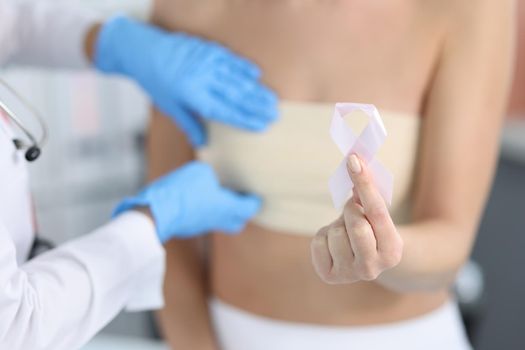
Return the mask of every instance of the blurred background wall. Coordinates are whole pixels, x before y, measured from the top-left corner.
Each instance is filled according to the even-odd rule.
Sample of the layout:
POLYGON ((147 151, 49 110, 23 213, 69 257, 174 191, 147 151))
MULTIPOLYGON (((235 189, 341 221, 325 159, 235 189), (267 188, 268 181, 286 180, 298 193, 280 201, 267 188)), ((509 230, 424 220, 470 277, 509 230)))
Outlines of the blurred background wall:
MULTIPOLYGON (((59 242, 84 234, 107 221, 116 202, 124 196, 134 192, 142 183, 145 166, 142 147, 148 112, 148 101, 135 85, 115 78, 100 78, 89 72, 47 72, 23 69, 13 69, 1 73, 40 109, 47 118, 50 131, 50 138, 41 160, 31 165, 32 186, 35 196, 41 233, 59 242)), ((484 293, 481 303, 476 305, 473 314, 475 318, 473 338, 477 349, 525 349, 525 333, 521 322, 525 316, 525 273, 522 269, 525 265, 525 124, 525 6, 520 6, 520 45, 514 90, 510 105, 509 116, 502 138, 502 153, 494 186, 472 258, 482 267, 485 283, 484 293)), ((154 333, 150 315, 146 313, 121 315, 105 329, 103 336, 88 348, 92 350, 111 349, 157 349, 160 345, 134 340, 130 342, 112 336, 152 337, 154 333)), ((108 15, 117 11, 124 11, 140 18, 148 18, 151 0, 72 0, 108 15)))

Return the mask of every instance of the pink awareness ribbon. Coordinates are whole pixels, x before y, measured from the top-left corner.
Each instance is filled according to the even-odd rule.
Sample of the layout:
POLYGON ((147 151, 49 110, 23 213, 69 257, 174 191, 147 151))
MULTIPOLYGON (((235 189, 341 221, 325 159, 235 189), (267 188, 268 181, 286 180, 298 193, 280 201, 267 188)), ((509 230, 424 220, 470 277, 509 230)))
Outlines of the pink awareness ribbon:
POLYGON ((349 197, 354 185, 347 171, 347 157, 351 154, 356 154, 369 168, 379 192, 387 204, 391 205, 393 189, 393 176, 375 157, 379 149, 386 139, 387 133, 377 108, 373 105, 369 104, 343 103, 336 103, 332 121, 330 128, 330 134, 333 140, 341 152, 345 157, 329 180, 329 187, 334 205, 337 209, 341 209, 345 204, 349 197), (345 116, 357 110, 363 111, 367 115, 369 120, 367 124, 359 136, 356 136, 352 130, 346 124, 344 120, 345 116))

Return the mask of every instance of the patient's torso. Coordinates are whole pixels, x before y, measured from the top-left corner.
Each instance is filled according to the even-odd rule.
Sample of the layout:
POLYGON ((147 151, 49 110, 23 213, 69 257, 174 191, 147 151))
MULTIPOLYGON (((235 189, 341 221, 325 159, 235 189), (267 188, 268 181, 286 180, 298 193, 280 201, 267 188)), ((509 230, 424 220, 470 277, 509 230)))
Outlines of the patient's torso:
POLYGON ((447 16, 445 0, 396 0, 385 2, 358 0, 156 0, 155 22, 170 30, 187 32, 217 41, 258 63, 263 68, 263 80, 285 100, 324 102, 319 104, 296 104, 285 102, 281 105, 281 118, 267 134, 253 135, 213 124, 208 125, 211 144, 199 156, 213 163, 225 184, 262 195, 266 201, 263 211, 240 236, 216 235, 212 237, 211 262, 211 286, 214 293, 223 300, 244 309, 271 317, 295 321, 330 324, 361 324, 393 321, 427 312, 441 303, 447 293, 401 295, 389 291, 374 283, 359 283, 347 286, 331 286, 321 282, 312 268, 309 251, 310 238, 286 233, 314 234, 315 227, 329 224, 337 214, 331 203, 328 190, 328 180, 342 156, 329 138, 328 130, 334 101, 372 103, 383 110, 383 118, 390 134, 380 156, 396 177, 393 210, 398 222, 406 219, 405 211, 413 181, 420 115, 424 109, 423 100, 438 57, 447 16), (404 111, 405 116, 388 111, 404 111))

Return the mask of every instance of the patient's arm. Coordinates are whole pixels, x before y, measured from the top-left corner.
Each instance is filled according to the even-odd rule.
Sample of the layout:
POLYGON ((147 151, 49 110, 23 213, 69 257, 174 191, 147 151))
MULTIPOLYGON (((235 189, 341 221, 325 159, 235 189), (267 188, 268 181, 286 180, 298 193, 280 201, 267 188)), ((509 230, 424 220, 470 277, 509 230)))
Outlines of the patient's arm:
MULTIPOLYGON (((204 238, 184 240, 172 240, 166 245, 167 259, 167 267, 164 286, 165 308, 158 313, 161 329, 172 349, 190 349, 199 350, 216 348, 209 320, 207 308, 207 295, 204 275, 205 271, 201 251, 204 238)), ((149 180, 156 178, 181 165, 193 159, 195 155, 184 134, 175 126, 173 122, 154 109, 148 136, 149 180)))
POLYGON ((357 161, 350 171, 359 201, 354 197, 350 202, 343 217, 320 231, 312 244, 313 261, 319 275, 328 283, 352 283, 357 281, 377 279, 378 284, 397 292, 415 292, 423 290, 442 290, 449 287, 461 267, 469 256, 496 166, 500 133, 510 81, 514 44, 514 0, 499 1, 479 0, 474 7, 468 2, 455 2, 454 18, 443 42, 441 57, 436 68, 435 77, 428 94, 422 122, 418 169, 414 191, 413 222, 395 228, 386 206, 369 174, 360 167, 357 161))
POLYGON ((511 0, 497 1, 484 0, 476 2, 475 10, 469 2, 457 2, 457 25, 453 26, 443 46, 443 54, 437 69, 435 79, 428 95, 420 147, 419 171, 414 194, 413 224, 398 228, 405 242, 404 256, 400 265, 383 276, 381 283, 396 290, 432 289, 441 287, 452 281, 456 273, 469 255, 489 191, 498 156, 499 136, 504 115, 511 78, 511 70, 514 53, 514 16, 515 2, 511 0))

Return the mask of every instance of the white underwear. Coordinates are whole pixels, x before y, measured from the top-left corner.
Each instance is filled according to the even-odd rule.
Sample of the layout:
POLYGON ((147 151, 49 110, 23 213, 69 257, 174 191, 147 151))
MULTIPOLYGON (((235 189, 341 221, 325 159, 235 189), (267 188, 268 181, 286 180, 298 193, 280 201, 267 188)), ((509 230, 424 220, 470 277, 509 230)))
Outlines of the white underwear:
POLYGON ((382 325, 351 327, 338 327, 296 323, 276 320, 255 315, 234 307, 215 298, 210 301, 210 312, 214 328, 221 350, 353 350, 357 349, 376 350, 470 350, 471 348, 466 337, 456 303, 449 302, 433 312, 420 317, 400 322, 382 325))

